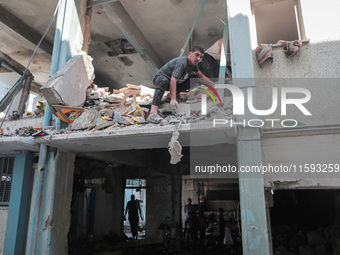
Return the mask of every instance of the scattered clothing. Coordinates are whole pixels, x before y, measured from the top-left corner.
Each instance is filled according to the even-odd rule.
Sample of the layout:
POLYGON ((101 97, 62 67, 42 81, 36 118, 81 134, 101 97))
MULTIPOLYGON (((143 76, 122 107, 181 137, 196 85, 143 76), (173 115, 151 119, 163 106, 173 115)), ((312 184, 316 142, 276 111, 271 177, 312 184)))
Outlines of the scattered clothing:
POLYGON ((273 62, 273 55, 272 48, 272 44, 260 44, 262 45, 258 45, 255 51, 256 53, 256 57, 258 62, 260 66, 261 67, 266 60, 271 59, 271 62, 273 62))
POLYGON ((205 54, 208 54, 216 60, 220 60, 221 52, 221 44, 223 39, 221 39, 217 41, 210 47, 205 51, 205 54))
POLYGON ((286 56, 289 57, 297 53, 300 49, 302 45, 302 40, 288 41, 281 40, 277 43, 282 43, 284 47, 284 51, 286 56))

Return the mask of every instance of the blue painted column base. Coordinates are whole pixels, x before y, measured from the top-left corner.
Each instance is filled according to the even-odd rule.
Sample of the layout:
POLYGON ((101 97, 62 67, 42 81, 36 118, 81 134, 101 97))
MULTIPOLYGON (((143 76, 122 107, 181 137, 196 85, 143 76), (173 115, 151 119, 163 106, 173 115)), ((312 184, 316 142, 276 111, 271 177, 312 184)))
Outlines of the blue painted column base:
POLYGON ((30 209, 34 171, 32 168, 33 158, 33 154, 16 154, 15 158, 12 181, 11 194, 9 206, 5 237, 4 254, 9 255, 20 255, 25 254, 26 243, 30 209))

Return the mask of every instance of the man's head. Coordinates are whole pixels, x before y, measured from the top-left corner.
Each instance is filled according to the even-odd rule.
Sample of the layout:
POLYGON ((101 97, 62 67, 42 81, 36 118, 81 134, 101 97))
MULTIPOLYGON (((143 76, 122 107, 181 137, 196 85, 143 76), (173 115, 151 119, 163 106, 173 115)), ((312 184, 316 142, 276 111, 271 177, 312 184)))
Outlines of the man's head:
POLYGON ((191 198, 188 198, 188 204, 191 204, 192 200, 191 198))
POLYGON ((135 197, 132 193, 131 198, 131 200, 135 200, 135 197))
POLYGON ((191 50, 188 55, 188 60, 190 65, 197 65, 200 61, 201 63, 202 58, 204 54, 204 49, 202 47, 198 46, 193 46, 191 50))

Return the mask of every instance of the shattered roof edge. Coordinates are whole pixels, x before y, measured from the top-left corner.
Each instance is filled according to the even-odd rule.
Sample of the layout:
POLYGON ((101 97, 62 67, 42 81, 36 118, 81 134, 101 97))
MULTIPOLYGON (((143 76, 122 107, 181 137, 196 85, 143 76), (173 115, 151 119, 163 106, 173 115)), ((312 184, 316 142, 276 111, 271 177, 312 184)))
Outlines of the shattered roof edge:
MULTIPOLYGON (((125 136, 132 137, 130 136, 148 135, 153 136, 151 135, 172 134, 178 127, 174 125, 170 125, 166 126, 158 126, 154 127, 146 126, 148 127, 129 128, 113 130, 91 131, 84 131, 75 133, 71 132, 67 134, 59 134, 51 136, 45 136, 36 138, 37 143, 42 143, 53 140, 62 140, 66 139, 68 140, 88 138, 98 138, 102 137, 105 138, 109 136, 116 136, 121 138, 125 136)), ((214 128, 210 123, 203 123, 205 124, 198 123, 193 124, 181 124, 178 131, 182 132, 199 131, 211 131, 220 130, 233 131, 235 128, 217 127, 214 128)))

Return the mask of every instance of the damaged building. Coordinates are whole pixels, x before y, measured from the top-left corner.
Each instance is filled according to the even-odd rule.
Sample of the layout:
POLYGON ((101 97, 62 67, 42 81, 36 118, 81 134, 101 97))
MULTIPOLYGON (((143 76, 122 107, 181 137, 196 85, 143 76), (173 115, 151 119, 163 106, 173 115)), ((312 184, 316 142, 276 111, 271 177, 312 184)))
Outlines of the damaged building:
POLYGON ((340 210, 339 153, 340 126, 339 119, 340 38, 338 13, 340 5, 337 0, 320 2, 307 0, 163 0, 79 0, 29 1, 5 0, 0 3, 0 174, 0 254, 248 254, 303 255, 340 254, 339 214, 340 210), (171 59, 188 53, 195 44, 207 49, 223 37, 218 79, 214 88, 198 87, 179 95, 177 109, 171 108, 166 98, 159 111, 167 122, 159 124, 148 123, 147 119, 154 93, 153 77, 161 67, 171 59), (126 210, 132 194, 137 201, 140 212, 138 239, 134 241, 126 210), (188 197, 192 202, 198 220, 203 219, 203 233, 189 235, 187 219, 188 197), (219 241, 221 221, 227 234, 219 241))

